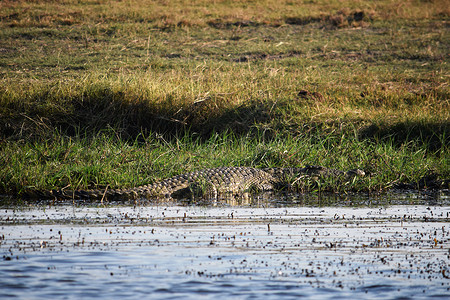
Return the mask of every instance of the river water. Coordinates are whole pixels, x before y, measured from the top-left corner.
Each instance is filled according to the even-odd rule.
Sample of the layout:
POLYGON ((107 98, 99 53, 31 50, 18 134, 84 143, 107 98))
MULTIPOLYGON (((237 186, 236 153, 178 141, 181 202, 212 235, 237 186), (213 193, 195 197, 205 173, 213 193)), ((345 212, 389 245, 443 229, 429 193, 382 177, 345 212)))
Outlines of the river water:
POLYGON ((218 299, 222 298, 253 299, 296 299, 301 297, 319 299, 347 299, 351 297, 359 299, 407 299, 450 298, 450 197, 445 195, 399 195, 331 198, 315 196, 287 196, 283 198, 258 198, 238 203, 214 202, 142 202, 125 204, 111 203, 23 203, 19 206, 5 203, 0 211, 0 298, 40 299, 44 298, 61 299, 118 298, 141 299, 218 299))

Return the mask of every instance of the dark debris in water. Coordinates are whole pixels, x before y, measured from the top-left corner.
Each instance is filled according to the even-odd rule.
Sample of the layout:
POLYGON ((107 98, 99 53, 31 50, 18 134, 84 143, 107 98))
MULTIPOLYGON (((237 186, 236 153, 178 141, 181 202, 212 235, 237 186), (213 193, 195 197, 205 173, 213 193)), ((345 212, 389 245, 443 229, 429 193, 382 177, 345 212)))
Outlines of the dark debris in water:
POLYGON ((309 206, 326 206, 347 207, 401 205, 450 205, 450 190, 446 189, 437 190, 433 189, 427 189, 421 190, 413 189, 412 186, 403 184, 400 188, 391 189, 389 192, 377 193, 370 192, 366 193, 308 193, 304 194, 273 192, 268 192, 251 195, 245 195, 245 197, 230 197, 215 199, 158 199, 138 199, 122 201, 120 199, 111 201, 105 200, 76 199, 72 200, 53 199, 35 200, 17 199, 11 196, 0 196, 0 207, 29 207, 46 205, 53 206, 70 205, 81 206, 136 205, 143 206, 147 205, 206 206, 211 206, 216 207, 220 206, 251 207, 286 207, 309 206))
POLYGON ((335 197, 327 200, 317 196, 312 199, 299 195, 295 198, 271 200, 265 199, 245 204, 172 202, 166 203, 139 202, 135 203, 107 203, 25 204, 20 207, 3 207, 0 216, 0 249, 2 257, 0 291, 16 297, 49 297, 56 293, 89 299, 100 292, 106 297, 149 294, 162 298, 177 295, 183 298, 194 298, 200 294, 211 297, 263 297, 276 300, 281 296, 319 298, 341 297, 374 298, 416 298, 418 294, 425 298, 448 295, 450 288, 450 226, 450 206, 446 195, 400 194, 392 194, 388 200, 382 196, 355 198, 335 197), (84 287, 74 291, 73 285, 84 287), (18 275, 22 280, 17 284, 18 275), (86 291, 98 291, 90 294, 86 291))

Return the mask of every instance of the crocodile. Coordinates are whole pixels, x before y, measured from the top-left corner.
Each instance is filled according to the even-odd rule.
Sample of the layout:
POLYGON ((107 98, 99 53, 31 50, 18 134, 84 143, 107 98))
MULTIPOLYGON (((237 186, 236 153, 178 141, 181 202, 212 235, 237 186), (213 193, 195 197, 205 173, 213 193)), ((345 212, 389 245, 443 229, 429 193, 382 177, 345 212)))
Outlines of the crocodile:
POLYGON ((59 199, 119 199, 124 200, 128 199, 149 198, 179 198, 196 196, 217 198, 220 195, 237 195, 250 192, 257 192, 279 190, 287 187, 290 183, 294 183, 303 180, 318 180, 321 178, 332 178, 338 180, 349 180, 356 176, 365 176, 364 171, 359 169, 344 171, 317 166, 306 166, 303 168, 265 168, 261 169, 250 167, 226 167, 206 169, 189 173, 179 175, 151 184, 125 189, 113 189, 77 190, 52 190, 45 194, 35 195, 39 197, 50 196, 59 199))

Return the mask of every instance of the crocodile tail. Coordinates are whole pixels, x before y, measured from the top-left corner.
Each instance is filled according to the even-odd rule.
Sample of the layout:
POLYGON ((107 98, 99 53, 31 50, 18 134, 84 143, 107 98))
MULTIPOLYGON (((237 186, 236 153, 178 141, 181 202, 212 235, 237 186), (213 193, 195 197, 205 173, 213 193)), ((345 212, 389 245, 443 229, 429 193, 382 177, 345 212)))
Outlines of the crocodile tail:
POLYGON ((105 191, 99 190, 52 190, 51 192, 54 198, 59 199, 100 199, 105 195, 105 191))
POLYGON ((29 189, 20 193, 20 196, 25 199, 50 199, 54 198, 52 191, 45 190, 29 189))
MULTIPOLYGON (((54 190, 47 192, 47 198, 66 199, 66 200, 70 199, 103 200, 134 200, 140 197, 148 198, 152 198, 159 197, 157 198, 165 197, 172 192, 171 190, 164 187, 155 186, 151 185, 141 186, 133 188, 125 189, 110 189, 107 187, 104 189, 80 190, 54 190)), ((39 197, 33 197, 38 199, 39 197)))
POLYGON ((125 190, 121 190, 109 189, 107 188, 103 190, 98 189, 92 190, 52 190, 51 194, 53 198, 62 199, 88 199, 92 200, 115 199, 134 199, 137 197, 137 193, 133 189, 125 190))

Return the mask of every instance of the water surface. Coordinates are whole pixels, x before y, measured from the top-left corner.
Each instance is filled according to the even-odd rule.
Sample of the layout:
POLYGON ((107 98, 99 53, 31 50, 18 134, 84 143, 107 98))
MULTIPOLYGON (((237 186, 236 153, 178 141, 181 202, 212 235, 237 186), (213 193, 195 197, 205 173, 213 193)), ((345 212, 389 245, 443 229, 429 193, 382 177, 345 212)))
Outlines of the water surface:
POLYGON ((0 213, 0 298, 59 298, 70 299, 107 297, 182 299, 217 298, 263 299, 297 298, 301 297, 319 299, 356 297, 361 299, 382 298, 387 299, 410 298, 448 298, 450 294, 450 207, 448 197, 398 196, 393 199, 366 197, 362 199, 342 199, 331 204, 331 200, 307 199, 302 197, 267 200, 258 199, 235 206, 225 203, 155 203, 141 202, 128 205, 92 203, 88 205, 43 203, 17 207, 5 206, 0 213))

